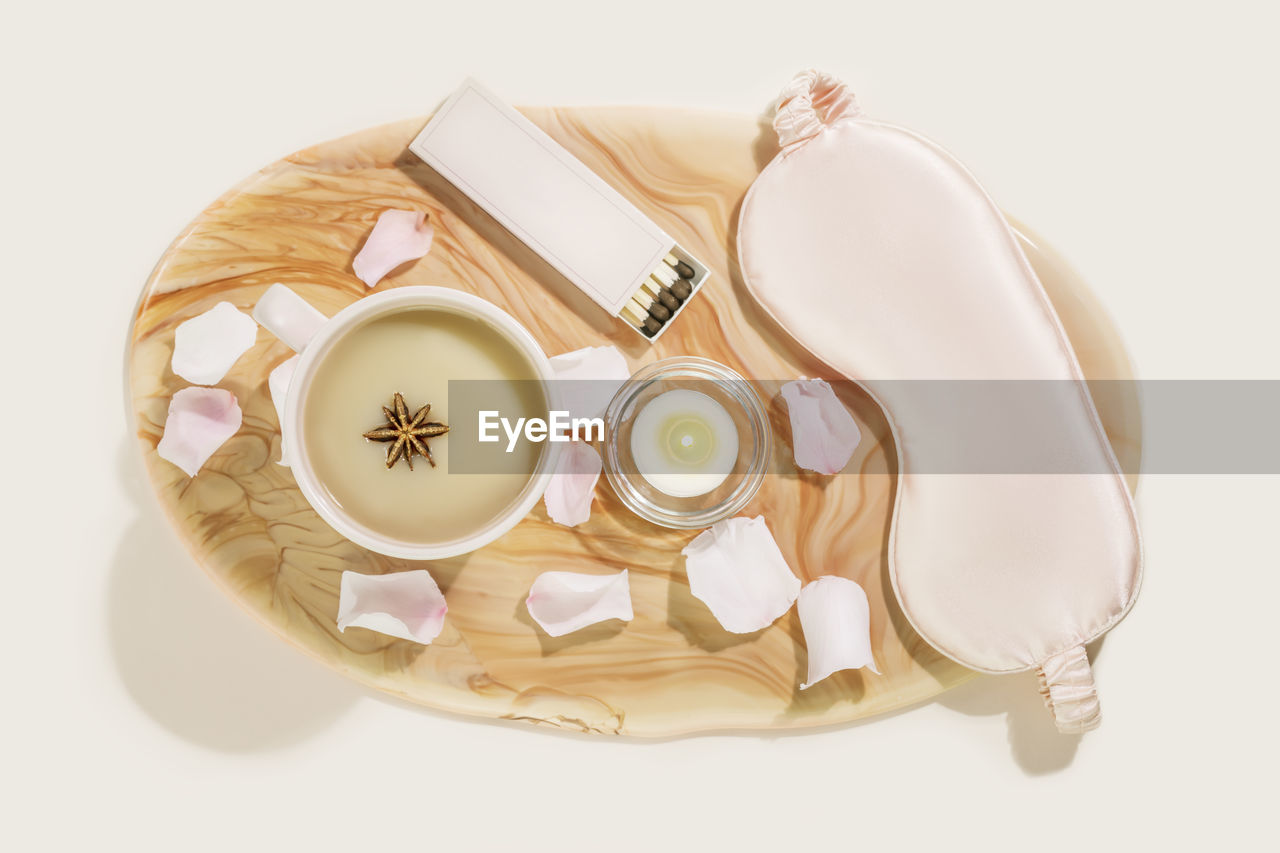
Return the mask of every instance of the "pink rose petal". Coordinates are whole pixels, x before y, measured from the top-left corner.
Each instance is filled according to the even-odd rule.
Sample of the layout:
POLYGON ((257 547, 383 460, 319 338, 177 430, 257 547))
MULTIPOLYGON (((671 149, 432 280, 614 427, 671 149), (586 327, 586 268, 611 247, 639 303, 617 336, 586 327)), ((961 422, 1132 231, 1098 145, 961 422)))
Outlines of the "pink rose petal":
POLYGON ((194 476, 217 449, 238 431, 242 422, 242 413, 234 394, 223 389, 199 387, 189 387, 178 391, 172 396, 161 440, 157 446, 158 455, 178 466, 190 476, 194 476))
POLYGON ((852 416, 836 396, 828 383, 820 379, 806 380, 802 379, 787 383, 780 389, 788 407, 795 464, 799 467, 823 474, 835 474, 843 470, 859 444, 861 433, 852 416))
POLYGON ((250 316, 240 311, 233 304, 223 301, 201 314, 180 324, 175 331, 175 340, 171 363, 174 374, 196 385, 214 385, 222 379, 242 354, 254 345, 258 326, 250 316))
POLYGON ((543 573, 533 583, 526 601, 530 615, 549 636, 558 637, 611 618, 629 622, 633 617, 627 569, 617 574, 603 575, 553 571, 543 573))
POLYGON ((733 633, 752 633, 768 626, 789 609, 800 591, 800 581, 790 569, 762 517, 734 517, 717 523, 693 539, 682 551, 686 558, 686 569, 691 593, 706 604, 722 627, 733 633))
POLYGON ((352 264, 353 272, 369 287, 374 287, 391 271, 405 262, 423 257, 430 249, 434 233, 432 226, 425 223, 426 216, 423 212, 392 209, 383 211, 352 264))
POLYGON ((589 520, 596 485, 602 470, 602 460, 598 452, 588 443, 574 440, 562 449, 555 471, 544 494, 544 500, 548 514, 554 522, 571 528, 589 520))
POLYGON ((840 670, 866 667, 878 674, 871 648, 868 600, 864 590, 854 581, 839 576, 823 576, 809 583, 800 592, 797 606, 808 654, 808 681, 800 685, 802 691, 840 670))
POLYGON ((428 645, 441 633, 448 608, 444 597, 427 569, 379 575, 367 575, 345 570, 341 576, 337 623, 340 633, 352 626, 361 627, 384 634, 428 645))

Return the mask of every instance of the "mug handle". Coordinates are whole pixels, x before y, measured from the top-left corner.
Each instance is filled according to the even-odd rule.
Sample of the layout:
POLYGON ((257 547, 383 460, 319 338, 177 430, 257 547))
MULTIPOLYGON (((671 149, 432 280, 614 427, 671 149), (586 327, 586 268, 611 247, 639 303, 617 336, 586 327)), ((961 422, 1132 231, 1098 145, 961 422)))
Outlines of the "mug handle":
POLYGON ((258 301, 253 311, 254 320, 296 352, 302 352, 309 341, 327 321, 328 317, 316 309, 283 284, 276 283, 271 286, 258 301))

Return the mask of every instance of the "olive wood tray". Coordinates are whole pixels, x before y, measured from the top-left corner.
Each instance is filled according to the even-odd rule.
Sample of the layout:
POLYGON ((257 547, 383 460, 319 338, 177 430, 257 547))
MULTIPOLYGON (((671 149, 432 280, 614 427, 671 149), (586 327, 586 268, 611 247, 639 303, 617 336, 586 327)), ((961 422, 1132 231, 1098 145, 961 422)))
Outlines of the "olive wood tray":
MULTIPOLYGON (((164 254, 143 291, 131 333, 129 385, 146 467, 164 510, 189 550, 223 591, 282 638, 336 670, 382 691, 445 711, 600 733, 663 736, 714 730, 787 729, 844 723, 921 702, 969 678, 972 673, 935 652, 912 631, 895 602, 886 574, 886 543, 893 496, 895 458, 886 424, 874 402, 846 384, 840 394, 862 428, 864 440, 844 476, 771 475, 744 514, 764 515, 792 569, 804 580, 833 573, 857 580, 870 596, 872 647, 881 672, 843 671, 802 693, 807 656, 795 608, 766 629, 751 635, 728 634, 689 590, 680 549, 696 533, 655 528, 625 510, 602 477, 591 521, 573 530, 550 522, 541 504, 509 534, 475 553, 428 564, 450 604, 444 632, 429 647, 355 628, 339 633, 335 625, 340 573, 401 571, 421 565, 376 555, 340 538, 310 509, 280 459, 279 434, 266 376, 292 353, 264 330, 219 386, 234 391, 245 414, 242 429, 191 479, 155 453, 171 395, 186 384, 169 369, 175 326, 225 299, 248 312, 269 285, 282 281, 329 315, 369 292, 351 272, 351 259, 381 210, 390 206, 426 211, 436 230, 430 255, 383 280, 378 289, 415 285, 451 286, 480 295, 512 313, 552 355, 590 345, 615 344, 637 365, 664 357, 693 353, 723 362, 750 379, 831 375, 761 313, 742 286, 733 249, 739 201, 774 150, 771 128, 749 116, 632 108, 524 109, 528 116, 710 266, 714 276, 656 345, 650 345, 598 308, 405 149, 425 118, 377 127, 300 151, 261 170, 209 206, 164 254), (522 603, 534 578, 543 570, 614 571, 629 568, 635 616, 631 623, 608 622, 555 640, 539 632, 522 603)), ((1050 294, 1090 379, 1127 379, 1133 373, 1113 326, 1078 276, 1039 240, 1019 228, 1028 255, 1050 294)), ((1102 419, 1127 471, 1140 448, 1138 400, 1127 391, 1098 399, 1102 419)), ((780 454, 790 454, 785 408, 769 400, 780 454)))

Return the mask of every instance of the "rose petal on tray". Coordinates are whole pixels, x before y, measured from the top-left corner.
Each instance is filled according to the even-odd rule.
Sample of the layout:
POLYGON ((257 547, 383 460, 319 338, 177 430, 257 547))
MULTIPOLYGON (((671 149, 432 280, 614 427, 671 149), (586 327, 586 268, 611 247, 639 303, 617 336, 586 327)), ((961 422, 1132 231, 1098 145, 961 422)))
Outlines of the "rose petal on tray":
POLYGON ((382 212, 362 247, 352 262, 353 273, 372 289, 383 277, 405 262, 423 257, 429 251, 434 235, 434 228, 425 222, 426 214, 416 211, 389 209, 382 212))
POLYGON ((300 358, 296 355, 283 362, 271 371, 268 377, 268 389, 277 415, 281 438, 281 459, 276 463, 286 467, 290 466, 289 457, 284 435, 284 406, 287 399, 288 388, 300 358))
POLYGON ((156 447, 158 455, 178 466, 190 476, 194 476, 217 449, 240 429, 243 414, 233 393, 223 389, 199 387, 187 387, 176 392, 171 399, 161 439, 156 447))
POLYGON ((788 408, 795 465, 823 474, 835 474, 843 470, 860 442, 861 433, 853 417, 835 395, 830 385, 821 379, 802 379, 787 383, 780 389, 788 408))
POLYGON ((220 381, 243 353, 253 346, 256 340, 257 324, 250 316, 240 311, 231 303, 223 301, 201 314, 180 324, 175 331, 175 340, 171 363, 174 374, 196 385, 213 385, 220 381))
POLYGON ((548 514, 554 522, 569 527, 575 527, 589 519, 596 485, 602 470, 602 461, 600 455, 591 445, 581 441, 572 441, 563 449, 544 496, 544 500, 548 514))
POLYGON ((526 605, 531 616, 549 636, 558 637, 611 618, 629 622, 633 617, 627 569, 616 574, 598 575, 559 571, 544 572, 534 582, 526 600, 526 605))
POLYGON ((368 575, 346 570, 341 576, 337 623, 338 630, 343 633, 349 627, 354 626, 428 645, 441 633, 448 608, 446 602, 435 581, 426 569, 377 575, 368 575))
POLYGON ((630 378, 631 371, 624 355, 614 345, 584 348, 552 357, 549 360, 558 382, 562 406, 573 417, 597 417, 603 414, 608 404, 620 386, 630 378))
POLYGON ((691 593, 706 604, 723 628, 734 633, 750 633, 767 627, 790 608, 800 591, 800 581, 790 569, 762 517, 751 518, 737 517, 718 522, 692 540, 683 550, 691 593))
POLYGON ((878 674, 871 648, 868 599, 862 587, 854 581, 839 576, 823 576, 809 583, 800 592, 797 606, 808 654, 808 681, 800 685, 802 691, 840 670, 866 667, 878 674))

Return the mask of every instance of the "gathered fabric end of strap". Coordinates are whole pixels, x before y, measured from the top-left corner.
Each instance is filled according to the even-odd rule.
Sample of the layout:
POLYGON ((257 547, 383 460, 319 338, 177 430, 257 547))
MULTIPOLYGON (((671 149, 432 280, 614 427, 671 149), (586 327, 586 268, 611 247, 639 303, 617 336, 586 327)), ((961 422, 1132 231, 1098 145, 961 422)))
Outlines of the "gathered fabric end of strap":
POLYGON ((1076 646, 1049 658, 1037 668, 1041 694, 1047 707, 1053 715, 1058 730, 1065 734, 1082 733, 1097 728, 1101 721, 1100 707, 1091 669, 1084 646, 1076 646))
POLYGON ((825 127, 844 119, 858 116, 860 112, 853 94, 844 83, 832 75, 814 70, 800 72, 785 88, 778 99, 773 125, 783 152, 791 150, 816 135, 825 127))

